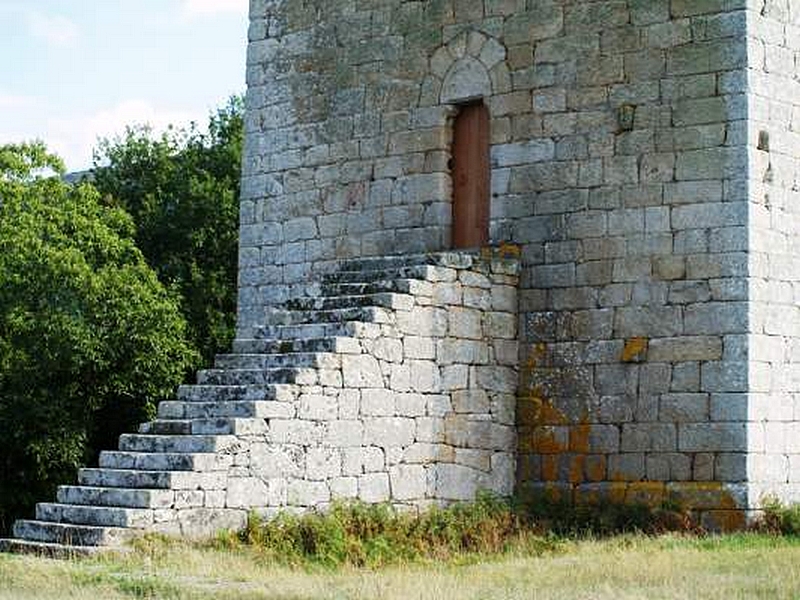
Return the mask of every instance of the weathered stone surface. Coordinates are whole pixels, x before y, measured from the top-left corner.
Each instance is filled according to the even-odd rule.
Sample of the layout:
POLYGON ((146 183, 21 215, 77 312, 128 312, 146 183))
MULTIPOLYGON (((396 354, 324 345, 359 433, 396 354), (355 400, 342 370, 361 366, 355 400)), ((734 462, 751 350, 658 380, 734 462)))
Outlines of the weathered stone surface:
MULTIPOLYGON (((352 10, 326 10, 325 19, 285 17, 290 7, 253 2, 241 216, 238 321, 236 349, 159 409, 159 419, 122 438, 119 451, 101 454, 100 473, 80 475, 101 484, 61 489, 62 498, 77 502, 115 502, 122 511, 151 505, 153 527, 190 534, 222 523, 242 523, 248 511, 325 506, 338 497, 419 504, 469 498, 482 486, 508 494, 517 463, 522 488, 549 485, 567 495, 654 501, 674 491, 711 523, 734 523, 767 492, 796 499, 800 465, 795 403, 800 394, 800 331, 796 171, 800 154, 795 29, 798 0, 751 6, 746 1, 611 0, 602 2, 475 0, 384 28, 390 0, 376 0, 360 6, 355 27, 352 10), (493 250, 428 254, 451 246, 453 221, 451 161, 452 121, 465 101, 483 101, 490 115, 491 196, 488 235, 493 250), (348 32, 335 45, 317 43, 327 29, 348 32)), ((19 526, 35 535, 61 536, 60 524, 19 526)), ((94 541, 113 541, 116 533, 102 530, 94 541)), ((101 518, 126 519, 135 513, 110 512, 101 518)))
POLYGON ((478 98, 483 98, 491 95, 492 87, 490 76, 485 65, 475 58, 467 56, 454 63, 450 68, 444 78, 440 99, 443 104, 468 101, 478 98))
MULTIPOLYGON (((397 303, 395 295, 375 294, 366 300, 354 294, 385 285, 383 270, 404 259, 396 257, 340 266, 344 281, 315 299, 298 299, 271 313, 271 324, 251 338, 237 340, 235 347, 243 353, 219 357, 213 380, 205 376, 203 385, 182 387, 179 401, 166 404, 159 420, 142 425, 140 434, 121 437, 123 452, 105 454, 100 468, 82 475, 91 483, 119 487, 65 486, 59 492, 59 500, 82 508, 103 503, 101 513, 89 513, 86 508, 70 509, 72 515, 193 536, 241 519, 252 509, 269 516, 282 509, 326 508, 333 499, 348 498, 423 506, 460 497, 481 487, 508 494, 513 488, 513 402, 495 397, 498 385, 508 394, 515 376, 514 362, 505 356, 505 366, 497 365, 495 357, 509 354, 517 342, 485 335, 481 320, 493 311, 489 303, 480 309, 463 304, 462 280, 483 285, 495 276, 506 289, 500 301, 504 309, 515 303, 514 268, 501 260, 451 253, 421 259, 424 268, 407 274, 423 285, 397 284, 403 291, 420 290, 397 303), (473 470, 468 488, 447 491, 447 474, 437 483, 436 466, 457 464, 473 470), (407 335, 396 315, 415 315, 420 308, 429 318, 413 324, 414 335, 407 335), (448 432, 448 418, 466 419, 448 432), (125 510, 146 510, 148 514, 118 512, 116 505, 125 510), (334 322, 339 319, 361 319, 351 325, 334 322), (448 315, 459 311, 449 332, 448 315), (427 269, 428 259, 445 266, 427 269), (470 369, 485 369, 470 377, 470 369)), ((57 524, 47 522, 39 527, 53 535, 57 524)))
POLYGON ((368 355, 359 355, 355 356, 347 355, 342 358, 342 366, 344 385, 348 387, 361 388, 383 388, 383 378, 379 364, 375 357, 368 355))
MULTIPOLYGON (((267 77, 251 72, 250 97, 258 100, 244 196, 240 324, 260 318, 260 308, 292 296, 341 258, 378 255, 380 238, 399 254, 449 247, 452 238, 451 179, 448 165, 453 119, 464 101, 483 101, 490 114, 491 197, 489 240, 522 258, 519 301, 499 275, 442 263, 432 268, 428 301, 395 314, 404 352, 381 352, 383 383, 404 394, 448 396, 445 402, 410 401, 400 410, 413 414, 420 434, 431 444, 444 430, 434 422, 449 415, 484 415, 485 402, 467 393, 512 394, 541 403, 518 423, 521 478, 542 478, 568 489, 610 494, 616 479, 627 482, 617 497, 654 499, 667 493, 663 482, 651 487, 636 480, 715 482, 736 475, 724 460, 715 468, 715 453, 769 456, 747 462, 753 484, 788 494, 795 449, 782 425, 795 419, 792 401, 798 394, 800 318, 797 312, 797 263, 791 251, 800 245, 795 216, 797 75, 791 39, 796 0, 753 7, 746 2, 613 0, 598 2, 481 0, 461 3, 418 22, 413 33, 370 29, 355 50, 345 43, 324 57, 308 46, 302 65, 312 73, 331 60, 349 74, 316 87, 267 84, 267 77), (549 463, 539 437, 532 446, 526 434, 543 423, 571 428, 566 444, 549 463), (724 451, 711 446, 730 447, 729 424, 746 427, 745 449, 724 451), (363 72, 368 49, 382 70, 363 72), (265 293, 267 277, 284 291, 265 293), (404 48, 420 56, 410 66, 404 48)), ((295 64, 298 39, 310 39, 320 26, 308 21, 253 41, 250 63, 295 64)), ((373 18, 388 5, 379 0, 362 11, 373 18)), ((464 447, 460 457, 476 466, 481 456, 464 447)))

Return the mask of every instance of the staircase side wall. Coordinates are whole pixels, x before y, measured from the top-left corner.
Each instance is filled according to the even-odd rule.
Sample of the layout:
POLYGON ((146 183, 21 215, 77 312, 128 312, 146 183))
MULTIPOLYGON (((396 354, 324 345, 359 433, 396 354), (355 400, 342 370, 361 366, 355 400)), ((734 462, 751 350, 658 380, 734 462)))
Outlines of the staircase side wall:
POLYGON ((514 409, 517 380, 517 262, 467 259, 450 267, 433 267, 429 279, 412 281, 411 294, 396 296, 391 308, 382 309, 377 323, 355 324, 352 337, 341 339, 336 352, 326 356, 321 368, 307 371, 297 385, 285 386, 286 396, 273 405, 274 414, 266 419, 267 434, 241 437, 228 472, 226 507, 272 512, 282 509, 323 508, 335 499, 355 499, 419 507, 471 499, 482 489, 508 496, 514 491, 516 438, 514 409))
MULTIPOLYGON (((750 404, 746 415, 750 430, 747 463, 751 500, 754 504, 769 494, 788 502, 800 502, 800 343, 800 156, 800 11, 800 0, 768 0, 748 3, 748 32, 750 112, 747 147, 750 155, 750 339, 750 404)), ((740 409, 735 415, 741 418, 745 415, 740 409)))

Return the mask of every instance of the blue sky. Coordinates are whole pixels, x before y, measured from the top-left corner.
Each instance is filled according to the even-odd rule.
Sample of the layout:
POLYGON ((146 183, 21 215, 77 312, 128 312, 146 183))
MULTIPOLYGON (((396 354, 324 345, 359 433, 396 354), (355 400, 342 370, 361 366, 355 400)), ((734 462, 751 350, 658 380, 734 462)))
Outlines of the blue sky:
POLYGON ((161 130, 169 123, 185 124, 192 120, 205 123, 208 113, 234 93, 244 92, 248 0, 0 0, 0 144, 40 138, 64 158, 70 171, 91 166, 91 152, 98 136, 111 137, 122 132, 127 124, 146 122, 161 130))

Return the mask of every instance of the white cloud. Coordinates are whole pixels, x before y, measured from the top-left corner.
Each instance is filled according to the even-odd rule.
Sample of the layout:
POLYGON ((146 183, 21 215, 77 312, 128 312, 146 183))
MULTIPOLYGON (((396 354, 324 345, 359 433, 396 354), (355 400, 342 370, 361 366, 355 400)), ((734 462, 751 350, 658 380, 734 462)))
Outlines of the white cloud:
POLYGON ((31 107, 38 102, 37 98, 30 96, 11 94, 0 92, 0 109, 22 109, 31 107))
POLYGON ((76 118, 56 118, 47 125, 48 134, 46 138, 51 149, 62 155, 69 169, 84 169, 92 165, 92 151, 96 147, 99 138, 113 138, 124 133, 126 126, 138 124, 148 124, 157 134, 165 131, 169 125, 187 126, 192 120, 204 125, 207 118, 207 113, 197 114, 183 110, 167 109, 155 106, 143 100, 129 100, 91 115, 87 115, 76 118))
POLYGON ((182 0, 182 11, 183 15, 190 18, 214 15, 225 13, 233 13, 239 15, 247 15, 249 7, 249 0, 182 0))
POLYGON ((51 46, 62 48, 76 46, 79 39, 79 28, 74 22, 66 17, 58 15, 48 15, 40 12, 29 10, 25 10, 25 16, 29 30, 35 36, 41 39, 51 46))
MULTIPOLYGON (((157 134, 166 130, 169 125, 180 127, 188 126, 191 121, 197 122, 201 127, 207 123, 208 111, 195 113, 188 110, 178 110, 156 106, 144 100, 129 100, 91 114, 51 117, 56 111, 43 106, 35 107, 30 104, 19 105, 13 110, 0 115, 0 144, 15 143, 38 138, 44 140, 50 149, 63 158, 69 170, 82 170, 92 166, 92 154, 100 138, 113 138, 124 133, 126 126, 148 123, 157 134)), ((5 96, 0 93, 0 108, 5 96)))

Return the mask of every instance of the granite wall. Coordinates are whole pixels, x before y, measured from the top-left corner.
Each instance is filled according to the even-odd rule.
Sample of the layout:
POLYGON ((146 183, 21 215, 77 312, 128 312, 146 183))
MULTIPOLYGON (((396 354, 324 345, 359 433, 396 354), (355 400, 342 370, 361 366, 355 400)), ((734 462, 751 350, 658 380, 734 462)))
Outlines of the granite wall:
POLYGON ((797 0, 308 0, 252 0, 248 76, 246 153, 243 179, 239 330, 259 325, 275 303, 315 293, 314 282, 346 258, 448 249, 451 218, 449 161, 453 118, 460 103, 480 97, 490 110, 492 155, 491 243, 518 248, 523 264, 519 295, 518 492, 550 491, 570 497, 660 501, 670 495, 691 505, 710 526, 737 526, 766 491, 793 498, 797 381, 797 225, 792 223, 797 167, 797 0))

